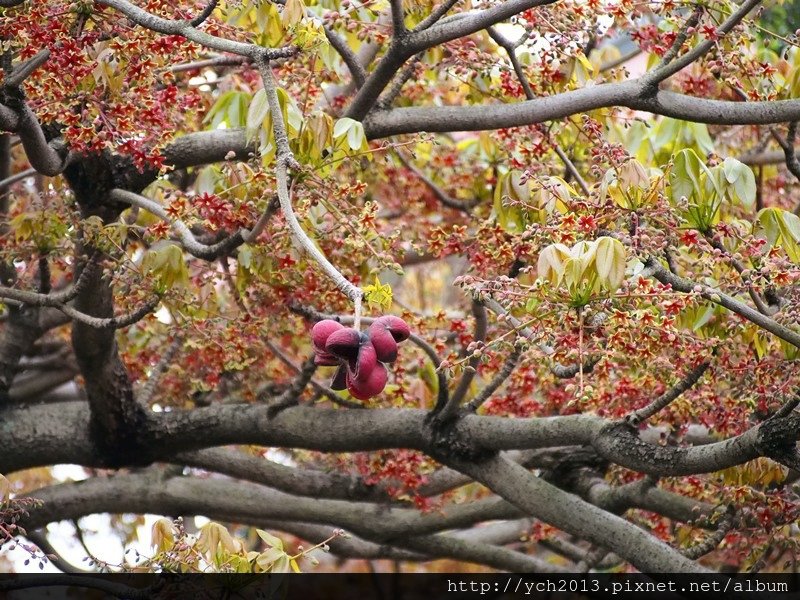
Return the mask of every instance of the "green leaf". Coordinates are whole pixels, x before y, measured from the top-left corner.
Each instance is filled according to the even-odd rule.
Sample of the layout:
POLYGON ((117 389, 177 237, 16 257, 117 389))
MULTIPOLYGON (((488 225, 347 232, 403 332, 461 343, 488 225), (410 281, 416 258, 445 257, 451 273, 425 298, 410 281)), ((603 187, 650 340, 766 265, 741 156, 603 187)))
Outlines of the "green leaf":
POLYGON ((252 141, 261 129, 266 118, 270 110, 265 90, 262 88, 255 93, 250 103, 247 114, 245 131, 246 133, 246 138, 248 142, 252 141))
POLYGON ((673 169, 671 173, 670 182, 670 186, 673 200, 677 200, 682 197, 691 198, 693 195, 702 193, 703 189, 700 179, 703 170, 708 171, 708 170, 694 151, 690 149, 684 149, 675 156, 673 169))
POLYGON ((800 217, 789 211, 783 211, 783 222, 786 228, 786 230, 793 238, 796 242, 800 242, 800 217))
POLYGON ((350 118, 345 117, 337 120, 334 126, 333 135, 334 139, 340 139, 346 136, 347 144, 351 151, 360 150, 367 142, 363 126, 363 124, 350 118))
POLYGON ((565 265, 570 256, 570 249, 563 244, 551 244, 542 251, 539 256, 537 266, 538 276, 549 281, 554 285, 559 285, 565 273, 565 265))
POLYGON ((624 278, 626 263, 626 257, 625 248, 619 240, 606 236, 596 239, 596 244, 595 263, 599 279, 606 287, 610 291, 614 291, 619 288, 624 278))
POLYGON ((714 143, 708 132, 707 126, 702 123, 687 122, 688 129, 692 134, 698 148, 703 154, 708 155, 714 151, 714 143))
POLYGON ((766 239, 770 245, 775 245, 780 234, 780 209, 770 207, 760 210, 757 216, 757 219, 765 234, 766 239))
POLYGON ((709 303, 705 305, 704 309, 699 312, 692 326, 692 330, 696 332, 709 322, 715 313, 716 305, 712 303, 709 303))
POLYGON ((256 532, 259 537, 270 547, 282 551, 283 549, 283 543, 281 539, 261 529, 257 529, 256 532))
POLYGON ((358 122, 350 118, 344 117, 337 120, 334 126, 333 133, 334 139, 338 139, 347 133, 351 127, 352 127, 358 122))
POLYGON ((11 485, 8 479, 0 473, 0 504, 4 503, 9 499, 10 495, 11 485))
POLYGON ((360 122, 356 122, 348 131, 347 138, 348 144, 351 150, 359 150, 366 141, 366 138, 363 126, 360 122))
POLYGON ((773 207, 760 210, 757 216, 757 220, 770 245, 782 248, 793 262, 800 263, 800 218, 790 212, 773 207))
POLYGON ((142 261, 142 266, 144 270, 154 275, 157 289, 162 292, 175 287, 184 287, 189 284, 188 269, 185 262, 182 249, 175 244, 169 243, 157 249, 151 249, 145 255, 142 261))
POLYGON ((752 208, 755 203, 756 191, 756 186, 755 177, 750 167, 733 158, 729 157, 724 160, 722 166, 726 187, 733 190, 733 197, 737 199, 742 205, 748 208, 752 208))

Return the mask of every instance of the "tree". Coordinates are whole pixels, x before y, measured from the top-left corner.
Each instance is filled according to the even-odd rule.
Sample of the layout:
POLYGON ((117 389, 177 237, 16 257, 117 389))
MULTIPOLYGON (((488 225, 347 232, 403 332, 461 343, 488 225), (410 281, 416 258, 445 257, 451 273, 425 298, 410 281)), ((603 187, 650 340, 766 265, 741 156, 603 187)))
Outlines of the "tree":
POLYGON ((3 73, 0 108, 0 190, 3 321, 0 336, 0 465, 4 540, 23 530, 47 551, 46 524, 98 512, 212 518, 197 541, 208 565, 175 552, 181 524, 156 523, 157 568, 287 569, 293 566, 279 538, 325 543, 339 556, 421 562, 444 558, 501 570, 554 571, 616 567, 652 571, 783 569, 797 557, 798 390, 800 226, 795 141, 800 113, 800 53, 792 40, 755 25, 761 3, 507 0, 423 2, 331 0, 147 1, 120 0, 29 2, 2 0, 3 73), (58 482, 44 466, 82 465, 88 481, 58 482), (625 38, 636 43, 634 52, 620 53, 625 38))

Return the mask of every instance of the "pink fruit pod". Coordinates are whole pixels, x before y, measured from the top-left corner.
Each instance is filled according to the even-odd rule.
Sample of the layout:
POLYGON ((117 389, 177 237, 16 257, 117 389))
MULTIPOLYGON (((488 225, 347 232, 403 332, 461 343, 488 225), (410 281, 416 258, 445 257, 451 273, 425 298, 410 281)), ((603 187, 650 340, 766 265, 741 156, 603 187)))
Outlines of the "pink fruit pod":
POLYGON ((313 347, 318 351, 325 352, 326 343, 330 335, 336 331, 343 329, 345 327, 340 323, 330 319, 326 319, 318 322, 313 326, 311 334, 313 347))
POLYGON ((392 315, 380 317, 374 321, 371 327, 381 326, 388 330, 397 343, 407 340, 410 335, 410 329, 407 323, 402 319, 392 315))
POLYGON ((371 344, 375 349, 378 360, 382 362, 394 362, 397 357, 397 343, 387 328, 381 323, 375 322, 368 328, 368 333, 371 344))
POLYGON ((364 372, 360 373, 361 377, 366 376, 366 378, 358 381, 348 376, 347 388, 351 395, 356 398, 362 400, 366 400, 379 394, 384 388, 388 379, 388 375, 385 366, 380 363, 376 363, 374 367, 368 372, 364 372))
POLYGON ((338 366, 341 362, 338 358, 333 355, 315 348, 315 356, 314 361, 316 365, 323 366, 338 366))
POLYGON ((367 380, 378 362, 376 351, 371 343, 368 341, 361 345, 356 359, 353 366, 353 361, 348 361, 348 377, 353 380, 359 382, 363 382, 367 380))
MULTIPOLYGON (((325 351, 330 354, 342 360, 355 362, 357 358, 362 341, 361 334, 356 330, 352 328, 343 328, 331 333, 327 339, 325 345, 325 351)), ((352 368, 355 369, 355 363, 352 368)))
POLYGON ((368 330, 368 334, 371 342, 376 350, 378 359, 382 362, 394 362, 397 357, 397 343, 403 341, 408 338, 410 334, 410 330, 407 324, 400 318, 393 316, 384 316, 375 320, 368 330))

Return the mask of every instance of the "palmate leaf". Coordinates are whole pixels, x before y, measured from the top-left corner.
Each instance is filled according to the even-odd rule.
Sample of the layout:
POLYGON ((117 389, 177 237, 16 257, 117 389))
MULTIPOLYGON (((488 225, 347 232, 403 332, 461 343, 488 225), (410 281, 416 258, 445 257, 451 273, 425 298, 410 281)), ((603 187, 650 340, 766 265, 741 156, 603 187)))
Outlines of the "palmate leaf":
POLYGON ((793 262, 800 264, 800 217, 790 212, 774 207, 768 207, 760 211, 757 215, 757 233, 759 229, 770 245, 782 248, 793 262))
POLYGON ((623 280, 626 266, 626 255, 625 248, 619 240, 605 236, 597 239, 595 261, 598 276, 602 284, 610 290, 616 290, 621 284, 623 280))

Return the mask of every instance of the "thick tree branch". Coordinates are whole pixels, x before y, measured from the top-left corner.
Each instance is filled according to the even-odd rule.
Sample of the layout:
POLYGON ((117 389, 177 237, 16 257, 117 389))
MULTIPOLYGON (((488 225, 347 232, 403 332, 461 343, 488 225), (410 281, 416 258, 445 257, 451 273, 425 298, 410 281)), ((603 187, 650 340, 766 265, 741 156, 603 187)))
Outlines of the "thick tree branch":
POLYGON ((153 470, 139 473, 115 476, 107 479, 95 478, 80 484, 62 484, 38 490, 34 496, 44 501, 43 507, 34 511, 23 522, 23 526, 33 528, 59 518, 75 518, 98 512, 120 513, 125 512, 205 515, 214 519, 259 522, 264 520, 283 521, 303 520, 312 523, 343 527, 370 541, 386 542, 418 552, 482 563, 502 569, 512 570, 553 572, 559 570, 536 558, 506 549, 443 535, 417 535, 408 530, 408 524, 417 521, 434 524, 442 519, 429 519, 412 510, 389 509, 334 500, 318 500, 287 495, 256 484, 184 477, 162 478, 153 470))
POLYGON ((542 520, 564 531, 588 540, 603 547, 613 547, 616 553, 640 570, 646 572, 707 572, 704 568, 679 553, 629 522, 562 491, 530 473, 519 465, 500 456, 478 463, 450 459, 446 461, 451 467, 468 474, 529 515, 542 520))
POLYGON ((639 79, 624 82, 602 84, 513 104, 494 104, 483 106, 461 106, 397 108, 386 111, 374 111, 364 119, 365 132, 370 139, 378 139, 402 133, 476 131, 522 126, 558 119, 583 112, 617 106, 648 112, 687 121, 719 125, 770 124, 800 119, 800 100, 740 102, 704 99, 667 91, 647 92, 639 79))
MULTIPOLYGON (((408 448, 436 454, 441 452, 437 432, 429 428, 427 411, 411 409, 375 409, 367 411, 346 411, 304 406, 291 407, 270 418, 269 407, 260 405, 221 404, 192 410, 152 413, 137 426, 137 441, 148 450, 137 457, 128 457, 128 464, 137 464, 144 460, 170 459, 175 453, 231 444, 252 444, 270 447, 300 448, 328 452, 353 452, 395 448, 408 448)), ((509 419, 500 417, 467 415, 452 426, 448 439, 470 444, 487 451, 546 448, 569 445, 592 445, 604 459, 639 472, 660 476, 707 473, 738 465, 760 456, 777 456, 794 444, 800 430, 799 416, 793 413, 785 418, 768 420, 733 438, 697 447, 666 447, 643 442, 625 422, 610 422, 593 415, 509 419)), ((58 405, 9 407, 3 414, 8 430, 1 444, 0 473, 63 462, 92 466, 107 466, 117 459, 97 451, 89 430, 89 412, 84 404, 65 402, 58 405)))

